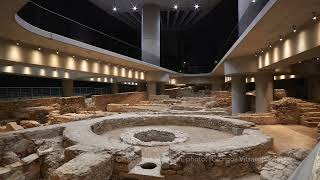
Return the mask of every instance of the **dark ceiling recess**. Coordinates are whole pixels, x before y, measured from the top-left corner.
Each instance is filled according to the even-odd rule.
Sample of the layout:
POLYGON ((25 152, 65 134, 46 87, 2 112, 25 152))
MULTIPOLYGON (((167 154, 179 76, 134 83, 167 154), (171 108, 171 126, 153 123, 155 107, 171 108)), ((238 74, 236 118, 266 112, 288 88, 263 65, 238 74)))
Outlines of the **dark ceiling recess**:
MULTIPOLYGON (((238 21, 238 8, 237 4, 238 0, 229 0, 227 1, 222 1, 213 9, 209 10, 205 9, 201 9, 197 11, 188 10, 172 11, 165 11, 161 12, 162 25, 161 32, 161 66, 176 71, 181 71, 187 73, 202 73, 209 72, 215 65, 214 61, 219 60, 215 58, 222 49, 225 48, 225 43, 236 26, 238 21), (201 20, 194 18, 202 14, 201 20), (166 22, 168 16, 173 18, 166 22)), ((141 59, 141 36, 140 29, 135 28, 127 24, 99 8, 87 0, 31 0, 35 3, 30 2, 18 13, 24 20, 40 28, 74 39, 99 47, 137 59, 141 59), (48 9, 65 17, 60 17, 53 13, 38 7, 34 3, 48 9), (74 20, 76 23, 66 19, 66 18, 74 20)), ((137 14, 136 17, 141 18, 141 15, 137 14)), ((230 37, 235 39, 238 37, 230 37)))

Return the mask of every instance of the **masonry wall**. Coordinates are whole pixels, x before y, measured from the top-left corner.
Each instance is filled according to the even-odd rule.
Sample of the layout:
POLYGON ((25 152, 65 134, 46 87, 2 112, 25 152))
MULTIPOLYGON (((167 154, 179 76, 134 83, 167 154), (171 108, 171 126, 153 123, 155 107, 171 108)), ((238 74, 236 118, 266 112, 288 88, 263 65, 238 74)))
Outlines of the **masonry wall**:
POLYGON ((149 98, 147 98, 147 93, 145 92, 130 92, 128 93, 109 94, 105 95, 98 95, 92 96, 92 101, 96 109, 97 108, 99 110, 106 111, 107 105, 110 104, 114 103, 119 104, 127 104, 132 105, 136 104, 141 101, 145 101, 149 98))
POLYGON ((22 108, 32 107, 47 106, 51 106, 55 104, 62 106, 66 106, 70 107, 70 106, 79 108, 80 109, 85 107, 85 101, 84 97, 80 96, 76 96, 74 97, 56 97, 50 98, 36 99, 24 100, 16 101, 0 102, 0 120, 5 119, 11 118, 13 117, 15 112, 22 108))

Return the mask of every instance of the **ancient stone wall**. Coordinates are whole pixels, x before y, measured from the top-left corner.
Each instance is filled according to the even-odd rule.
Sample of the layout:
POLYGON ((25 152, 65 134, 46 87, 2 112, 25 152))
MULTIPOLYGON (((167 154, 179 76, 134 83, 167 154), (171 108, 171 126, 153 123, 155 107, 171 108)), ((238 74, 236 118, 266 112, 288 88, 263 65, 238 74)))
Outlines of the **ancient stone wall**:
POLYGON ((110 94, 104 95, 98 95, 92 96, 92 101, 95 107, 99 110, 106 111, 107 109, 108 104, 125 104, 134 105, 140 102, 141 101, 145 101, 149 98, 147 98, 147 93, 145 92, 131 92, 127 93, 110 94))
POLYGON ((283 99, 276 101, 272 102, 271 105, 272 112, 275 114, 277 121, 281 124, 299 124, 302 113, 298 105, 299 100, 292 98, 283 98, 283 99))
POLYGON ((192 89, 191 87, 187 87, 183 88, 177 87, 179 88, 165 89, 164 93, 165 95, 169 95, 171 99, 172 98, 183 97, 189 97, 194 95, 192 94, 194 94, 192 89))
POLYGON ((2 119, 15 118, 16 116, 17 111, 24 108, 36 107, 45 106, 52 106, 56 104, 57 105, 63 107, 61 108, 68 107, 73 107, 81 109, 85 107, 85 101, 84 97, 80 96, 76 96, 74 97, 57 97, 38 99, 34 99, 17 101, 1 102, 0 103, 0 119, 2 119))

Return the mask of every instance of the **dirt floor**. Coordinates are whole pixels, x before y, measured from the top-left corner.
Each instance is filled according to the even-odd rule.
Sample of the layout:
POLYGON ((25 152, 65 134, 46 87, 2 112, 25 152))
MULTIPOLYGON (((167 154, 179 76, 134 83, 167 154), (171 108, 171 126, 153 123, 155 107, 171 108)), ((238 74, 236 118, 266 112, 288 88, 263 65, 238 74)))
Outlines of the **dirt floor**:
POLYGON ((294 148, 310 149, 311 150, 316 145, 317 133, 317 128, 312 128, 299 125, 258 125, 257 127, 259 128, 265 133, 273 137, 274 139, 274 151, 278 153, 280 153, 288 150, 294 148))

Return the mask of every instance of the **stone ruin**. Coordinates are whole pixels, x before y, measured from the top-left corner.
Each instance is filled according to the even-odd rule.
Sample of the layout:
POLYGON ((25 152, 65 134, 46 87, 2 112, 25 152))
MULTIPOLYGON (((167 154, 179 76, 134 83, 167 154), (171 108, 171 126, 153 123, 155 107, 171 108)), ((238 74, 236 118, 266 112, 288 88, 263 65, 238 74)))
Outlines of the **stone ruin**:
MULTIPOLYGON (((283 98, 270 104, 272 111, 266 114, 250 115, 245 118, 234 117, 247 121, 237 120, 230 116, 231 97, 230 92, 220 91, 205 95, 172 98, 168 95, 154 96, 148 99, 145 93, 126 93, 111 95, 94 96, 91 102, 86 103, 83 97, 57 98, 41 101, 22 102, 7 104, 7 107, 17 106, 17 111, 11 112, 9 108, 5 108, 0 105, 0 116, 6 117, 0 128, 0 153, 0 179, 146 179, 207 179, 234 178, 252 173, 258 173, 262 179, 268 180, 275 179, 286 179, 307 155, 307 151, 294 150, 281 154, 272 153, 272 139, 258 130, 251 122, 266 124, 294 124, 299 115, 299 123, 312 119, 316 113, 310 114, 305 112, 311 108, 315 113, 318 105, 291 98, 283 98), (190 135, 184 132, 163 128, 149 128, 147 127, 161 125, 189 126, 216 130, 232 134, 233 137, 221 140, 214 140, 204 143, 186 143, 190 135), (165 146, 169 148, 157 158, 144 158, 141 147, 165 146), (120 140, 109 138, 102 134, 117 129, 135 127, 143 127, 122 133, 120 140), (294 120, 284 119, 285 116, 290 116, 294 120)), ((284 95, 281 91, 279 97, 284 95)))

